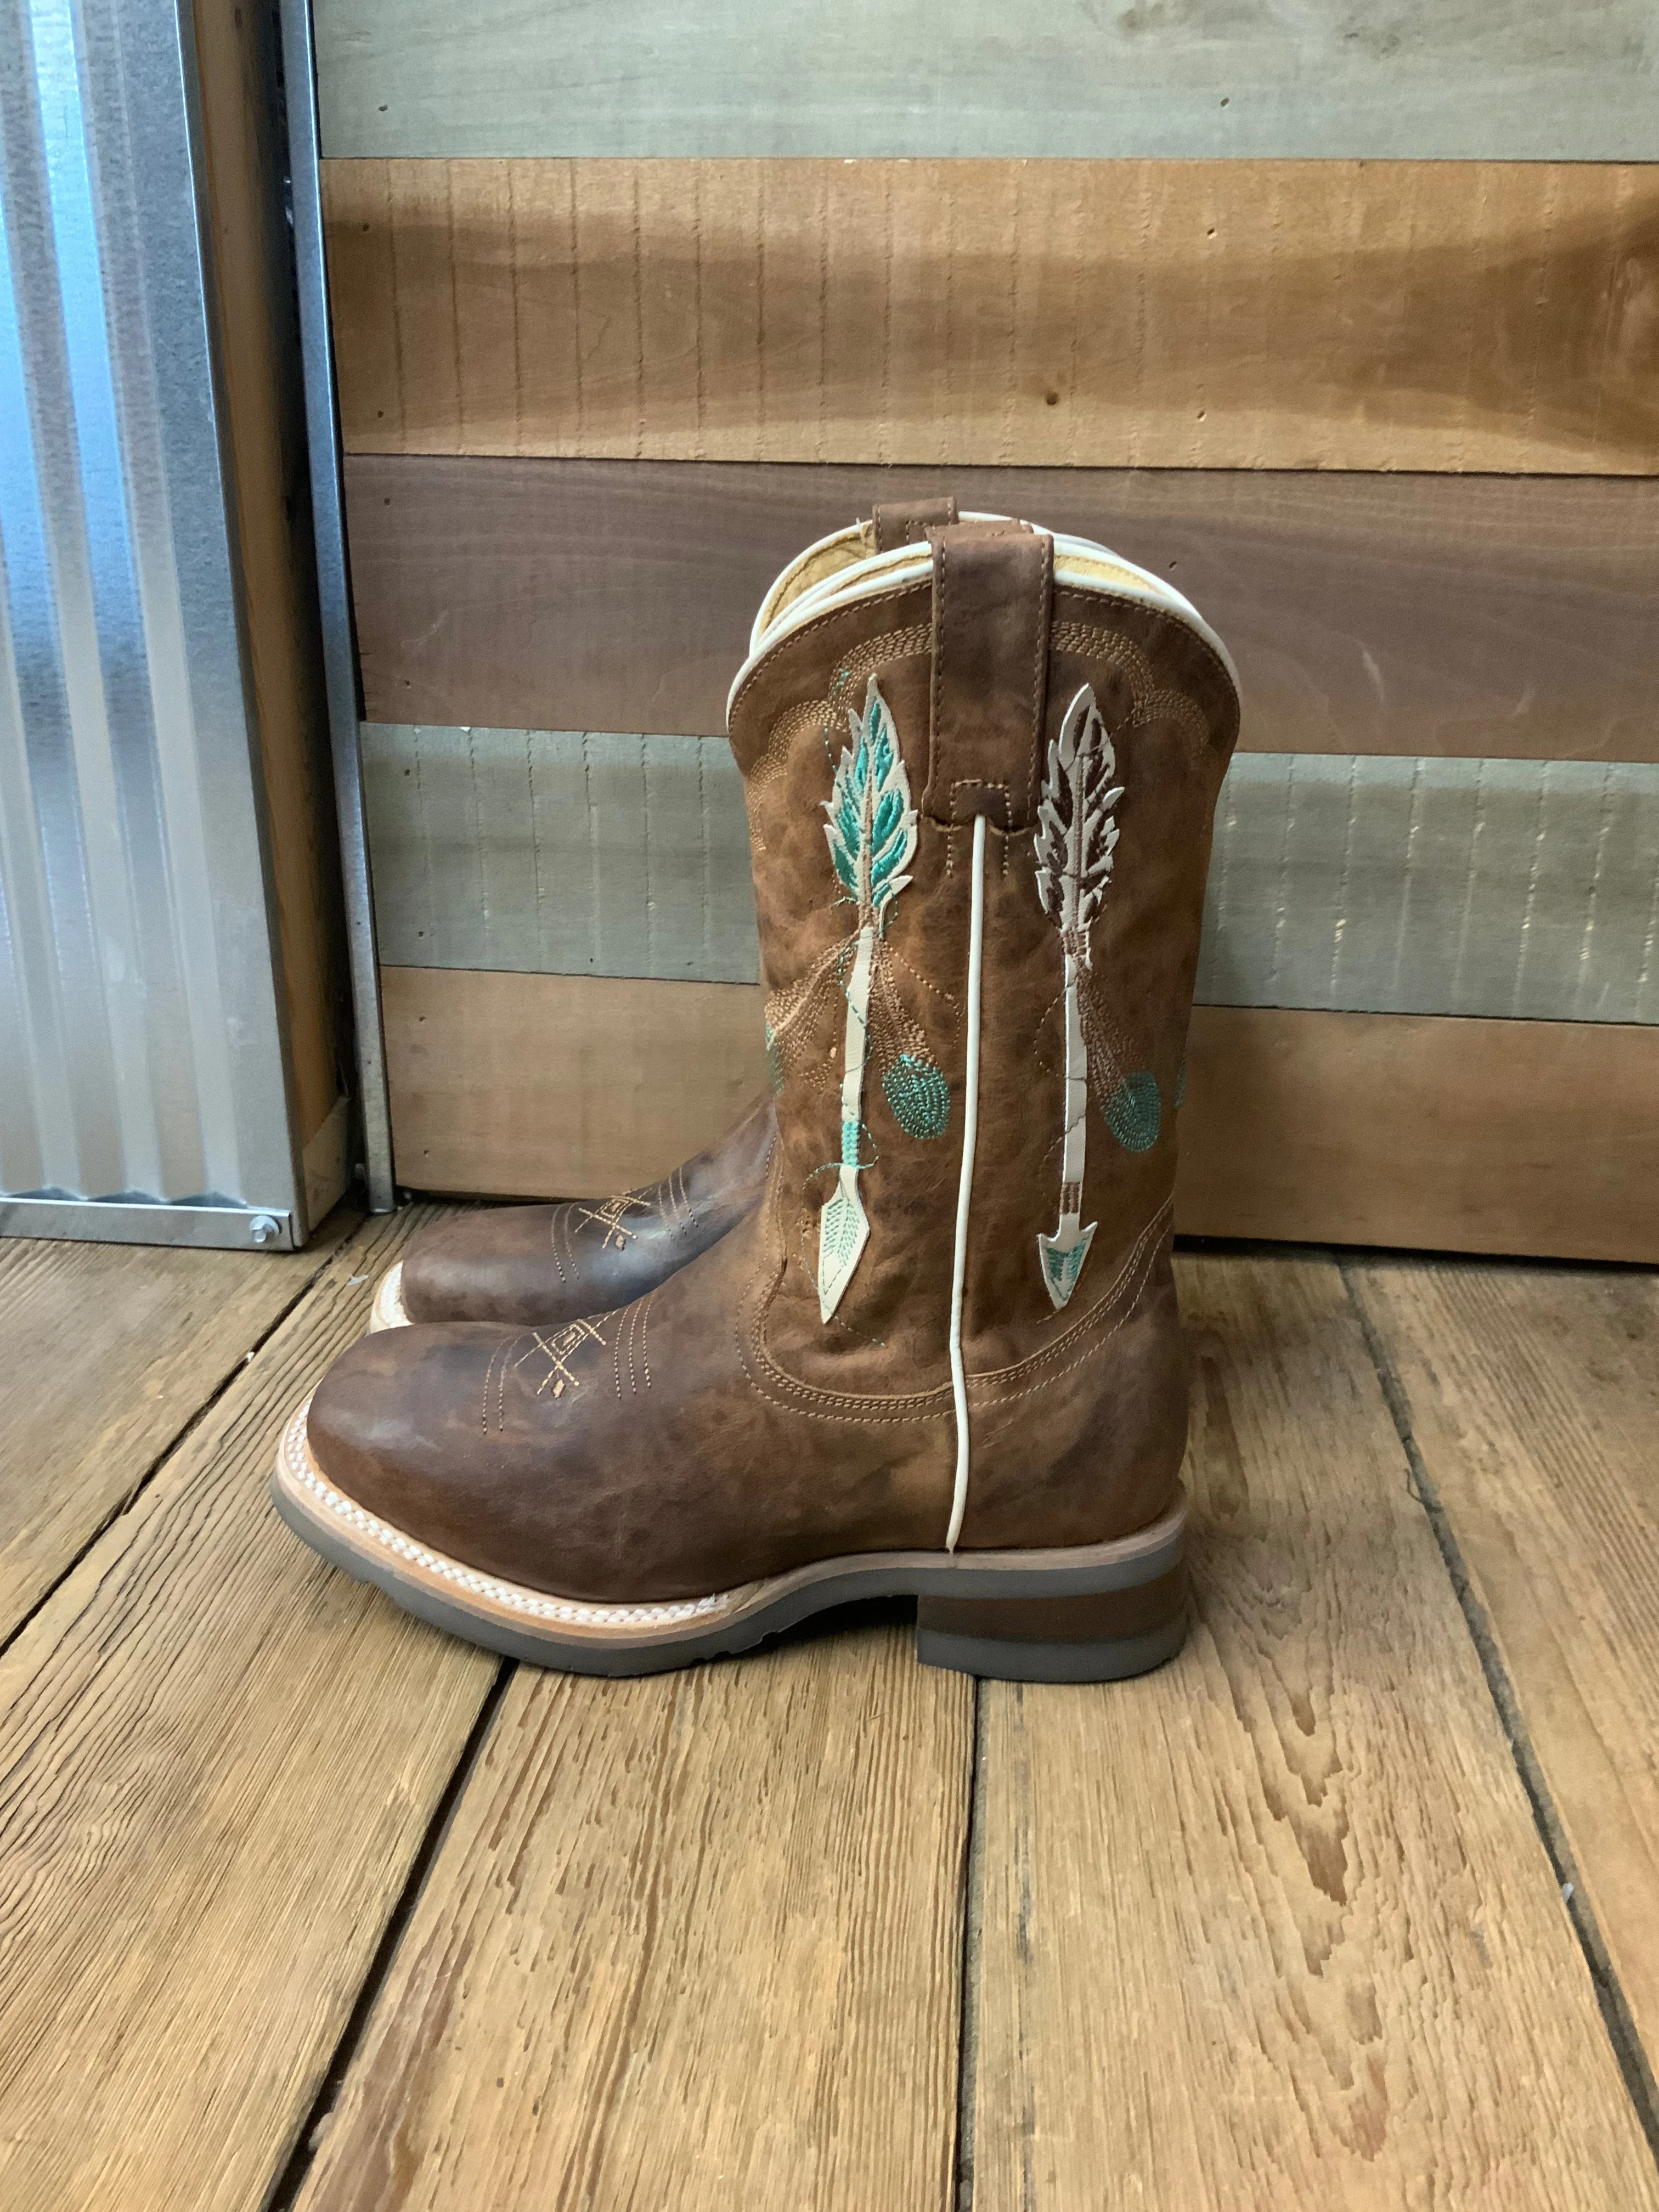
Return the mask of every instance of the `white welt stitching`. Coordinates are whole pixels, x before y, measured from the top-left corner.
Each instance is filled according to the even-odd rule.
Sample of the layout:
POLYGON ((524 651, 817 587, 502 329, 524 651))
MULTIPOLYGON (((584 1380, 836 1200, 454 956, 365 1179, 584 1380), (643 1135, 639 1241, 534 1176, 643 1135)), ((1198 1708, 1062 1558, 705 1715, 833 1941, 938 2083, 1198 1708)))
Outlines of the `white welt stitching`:
POLYGON ((463 1566, 383 1522, 330 1486, 311 1462, 306 1440, 307 1402, 289 1425, 281 1448, 286 1472, 331 1516, 395 1555, 458 1587, 531 1617, 589 1626, 667 1626, 727 1611, 735 1594, 720 1591, 697 1599, 655 1604, 588 1604, 534 1593, 463 1566))

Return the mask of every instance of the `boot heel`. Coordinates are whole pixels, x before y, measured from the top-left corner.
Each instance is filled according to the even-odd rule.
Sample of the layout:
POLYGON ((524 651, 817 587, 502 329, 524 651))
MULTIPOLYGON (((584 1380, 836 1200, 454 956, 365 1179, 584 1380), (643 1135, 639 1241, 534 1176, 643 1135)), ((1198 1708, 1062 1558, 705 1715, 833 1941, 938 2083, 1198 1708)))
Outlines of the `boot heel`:
POLYGON ((1151 1670, 1174 1656, 1185 1641, 1188 1625, 1188 1583, 1184 1562, 1156 1579, 1128 1588, 1084 1595, 973 1599, 923 1596, 918 1599, 916 1650, 920 1662, 994 1680, 1040 1682, 1093 1682, 1125 1679, 1151 1670))

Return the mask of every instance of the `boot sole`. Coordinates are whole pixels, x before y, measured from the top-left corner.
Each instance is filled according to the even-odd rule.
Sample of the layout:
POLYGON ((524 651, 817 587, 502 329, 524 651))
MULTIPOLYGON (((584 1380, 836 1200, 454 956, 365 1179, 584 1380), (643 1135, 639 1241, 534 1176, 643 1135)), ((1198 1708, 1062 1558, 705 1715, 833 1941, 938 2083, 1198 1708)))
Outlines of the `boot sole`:
POLYGON ((830 1559, 707 1596, 651 1603, 606 1604, 560 1596, 487 1575, 441 1553, 367 1511, 325 1476, 310 1451, 302 1407, 283 1436, 270 1488, 276 1512, 295 1535, 354 1578, 376 1586, 400 1607, 456 1637, 517 1660, 571 1672, 610 1676, 640 1676, 746 1650, 814 1613, 857 1600, 897 1595, 918 1599, 917 1656, 921 1662, 993 1680, 1083 1683, 1128 1678, 1164 1663, 1182 1648, 1189 1622, 1184 1548, 1188 1504, 1183 1489, 1162 1518, 1129 1536, 1096 1546, 1024 1551, 872 1553, 830 1559))
POLYGON ((386 1271, 376 1286, 366 1333, 374 1334, 388 1328, 410 1325, 410 1318, 403 1304, 401 1295, 401 1283, 403 1263, 400 1260, 386 1271))

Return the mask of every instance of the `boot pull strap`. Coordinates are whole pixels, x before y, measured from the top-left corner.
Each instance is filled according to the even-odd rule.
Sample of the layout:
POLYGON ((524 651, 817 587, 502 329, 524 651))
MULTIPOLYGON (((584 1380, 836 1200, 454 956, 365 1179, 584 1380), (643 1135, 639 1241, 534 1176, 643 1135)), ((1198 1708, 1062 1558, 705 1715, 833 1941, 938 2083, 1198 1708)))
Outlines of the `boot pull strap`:
POLYGON ((877 554, 884 553, 908 544, 922 542, 932 527, 957 524, 958 517, 956 498, 947 495, 928 500, 879 503, 873 506, 872 526, 877 554))
POLYGON ((1036 820, 1040 781, 1053 577, 1053 538, 1025 528, 967 524, 929 532, 933 547, 933 667, 929 759, 922 811, 941 823, 965 822, 980 813, 1007 831, 1028 829, 1036 820))

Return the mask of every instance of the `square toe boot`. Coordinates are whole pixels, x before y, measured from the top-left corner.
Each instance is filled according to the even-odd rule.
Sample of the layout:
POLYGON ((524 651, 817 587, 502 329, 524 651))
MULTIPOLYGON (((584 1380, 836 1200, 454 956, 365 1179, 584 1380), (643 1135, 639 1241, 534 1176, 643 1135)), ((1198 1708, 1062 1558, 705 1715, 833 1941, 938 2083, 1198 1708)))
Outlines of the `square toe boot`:
MULTIPOLYGON (((376 1286, 368 1323, 369 1333, 415 1322, 477 1321, 557 1328, 585 1316, 610 1311, 642 1297, 727 1233, 760 1202, 776 1127, 769 1098, 750 1108, 731 1131, 654 1185, 599 1200, 487 1208, 443 1222, 419 1234, 376 1286)), ((872 519, 808 548, 779 575, 765 597, 755 631, 763 633, 772 609, 788 603, 830 567, 924 540, 928 528, 957 520, 956 502, 948 498, 877 506, 872 519)))
POLYGON ((1017 1680, 1100 1680, 1136 1673, 1170 1656, 1184 1637, 1186 1378, 1170 1257, 1176 1127, 1215 800, 1237 730, 1237 689, 1224 647, 1179 594, 1095 546, 1022 526, 965 519, 883 551, 848 532, 769 600, 730 707, 749 809, 778 1127, 762 1203, 710 1249, 625 1308, 548 1328, 453 1323, 380 1333, 344 1353, 285 1433, 273 1483, 278 1510, 309 1543, 420 1614, 495 1650, 585 1672, 638 1673, 745 1648, 811 1612, 861 1595, 915 1594, 923 1659, 1017 1680))

